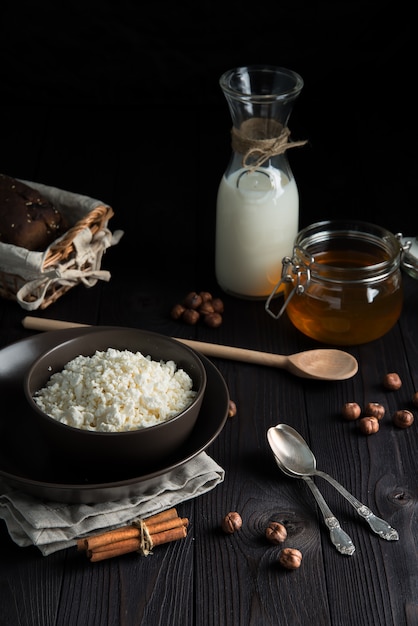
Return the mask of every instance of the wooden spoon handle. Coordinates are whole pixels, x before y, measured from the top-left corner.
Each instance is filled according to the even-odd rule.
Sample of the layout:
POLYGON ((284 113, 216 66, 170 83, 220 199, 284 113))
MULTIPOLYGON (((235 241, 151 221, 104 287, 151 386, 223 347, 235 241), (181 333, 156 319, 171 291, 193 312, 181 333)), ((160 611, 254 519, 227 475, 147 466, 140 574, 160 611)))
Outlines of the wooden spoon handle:
MULTIPOLYGON (((258 351, 203 342, 179 338, 174 338, 178 341, 207 356, 227 359, 281 368, 285 368, 287 364, 287 357, 280 355, 258 351)), ((28 329, 43 331, 49 331, 69 328, 86 327, 90 325, 36 317, 26 316, 22 321, 23 326, 28 329)))
POLYGON ((42 331, 51 331, 58 330, 81 327, 87 327, 90 325, 78 323, 44 318, 40 318, 29 316, 23 317, 22 324, 27 329, 42 331))
POLYGON ((282 368, 286 367, 287 357, 280 355, 247 349, 203 342, 179 338, 177 340, 207 356, 223 358, 238 361, 282 368))

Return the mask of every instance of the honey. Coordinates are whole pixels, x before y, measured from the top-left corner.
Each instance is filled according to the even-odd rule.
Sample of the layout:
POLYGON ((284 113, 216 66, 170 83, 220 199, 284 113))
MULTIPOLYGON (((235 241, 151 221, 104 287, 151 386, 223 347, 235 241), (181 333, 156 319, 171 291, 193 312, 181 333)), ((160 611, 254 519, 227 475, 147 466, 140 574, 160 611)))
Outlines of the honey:
POLYGON ((306 335, 324 343, 334 345, 347 345, 362 344, 379 338, 391 329, 399 319, 403 303, 402 281, 400 268, 401 246, 398 239, 391 233, 377 226, 365 223, 337 222, 320 222, 300 232, 295 242, 292 258, 285 260, 282 278, 284 284, 285 310, 293 325, 306 335))

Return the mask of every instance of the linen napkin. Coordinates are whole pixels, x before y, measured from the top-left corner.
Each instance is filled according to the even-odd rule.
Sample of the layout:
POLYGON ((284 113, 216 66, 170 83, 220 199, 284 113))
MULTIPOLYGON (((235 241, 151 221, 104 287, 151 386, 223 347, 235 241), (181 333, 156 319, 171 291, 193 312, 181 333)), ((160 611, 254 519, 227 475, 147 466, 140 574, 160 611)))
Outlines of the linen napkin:
POLYGON ((176 472, 163 475, 156 485, 141 495, 110 502, 94 504, 68 504, 57 502, 47 502, 16 490, 9 490, 0 482, 0 518, 5 521, 9 533, 14 542, 21 547, 34 545, 46 556, 60 550, 76 545, 76 539, 129 524, 134 518, 144 518, 206 493, 224 480, 225 472, 205 451, 201 453, 180 467, 176 472))

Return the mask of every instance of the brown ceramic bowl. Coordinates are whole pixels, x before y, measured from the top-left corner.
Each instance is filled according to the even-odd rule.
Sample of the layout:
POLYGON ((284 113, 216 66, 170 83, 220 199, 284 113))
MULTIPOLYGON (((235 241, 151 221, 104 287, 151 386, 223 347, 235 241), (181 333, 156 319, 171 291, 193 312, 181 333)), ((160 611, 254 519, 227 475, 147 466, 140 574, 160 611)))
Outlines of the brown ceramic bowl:
POLYGON ((158 334, 137 329, 114 328, 95 329, 57 345, 36 358, 24 377, 24 391, 34 418, 38 420, 52 453, 79 467, 108 467, 113 463, 120 463, 141 469, 149 469, 164 459, 169 459, 170 455, 189 438, 199 414, 206 388, 207 377, 204 365, 197 353, 175 339, 158 334), (121 432, 106 432, 86 430, 64 424, 46 414, 38 405, 33 398, 36 392, 45 386, 52 374, 62 371, 65 365, 79 355, 92 356, 97 350, 104 351, 109 348, 120 350, 139 351, 145 356, 150 356, 153 361, 173 361, 191 377, 196 395, 191 404, 175 416, 159 424, 121 432))

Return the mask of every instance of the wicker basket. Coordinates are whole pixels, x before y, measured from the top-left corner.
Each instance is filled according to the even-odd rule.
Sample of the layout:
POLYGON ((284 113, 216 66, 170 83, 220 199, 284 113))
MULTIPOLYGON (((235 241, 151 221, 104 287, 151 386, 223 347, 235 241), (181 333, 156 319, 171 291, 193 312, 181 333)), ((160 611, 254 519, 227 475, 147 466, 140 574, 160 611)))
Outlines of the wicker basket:
POLYGON ((29 181, 21 181, 38 190, 62 212, 71 226, 65 234, 56 240, 43 252, 32 252, 14 245, 0 243, 0 296, 10 300, 16 300, 25 310, 45 309, 70 289, 80 283, 88 287, 93 286, 99 280, 110 280, 110 273, 100 269, 102 255, 108 247, 117 243, 122 235, 122 231, 116 231, 113 235, 107 227, 108 221, 114 214, 111 207, 95 199, 29 181))

